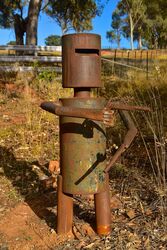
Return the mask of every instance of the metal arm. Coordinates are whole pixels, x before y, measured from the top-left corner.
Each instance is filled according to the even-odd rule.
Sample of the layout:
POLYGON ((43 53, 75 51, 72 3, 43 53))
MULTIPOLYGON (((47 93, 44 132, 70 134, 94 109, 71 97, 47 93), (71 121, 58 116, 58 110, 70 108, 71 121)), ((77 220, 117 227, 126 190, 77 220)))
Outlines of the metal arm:
POLYGON ((108 164, 105 170, 103 171, 106 173, 110 170, 113 165, 118 159, 123 152, 128 148, 135 137, 137 133, 137 129, 134 124, 133 121, 130 116, 128 112, 123 110, 120 110, 118 111, 125 125, 128 130, 127 134, 125 136, 124 140, 122 144, 116 152, 108 164))
POLYGON ((112 124, 112 119, 114 119, 113 114, 114 113, 113 110, 138 110, 149 111, 151 110, 147 107, 135 106, 131 106, 120 103, 113 103, 109 101, 106 107, 102 110, 98 109, 78 108, 70 107, 66 106, 62 106, 61 102, 57 101, 59 102, 43 102, 40 107, 45 110, 56 115, 61 116, 68 116, 81 118, 85 118, 99 121, 103 121, 105 125, 110 125, 111 122, 112 124))
MULTIPOLYGON (((97 109, 79 108, 70 107, 66 106, 62 106, 62 105, 56 102, 57 103, 51 102, 43 102, 40 107, 45 110, 56 115, 61 116, 68 116, 72 117, 85 118, 98 121, 103 121, 104 119, 104 117, 103 110, 97 109)), ((110 118, 111 120, 111 117, 110 118)))

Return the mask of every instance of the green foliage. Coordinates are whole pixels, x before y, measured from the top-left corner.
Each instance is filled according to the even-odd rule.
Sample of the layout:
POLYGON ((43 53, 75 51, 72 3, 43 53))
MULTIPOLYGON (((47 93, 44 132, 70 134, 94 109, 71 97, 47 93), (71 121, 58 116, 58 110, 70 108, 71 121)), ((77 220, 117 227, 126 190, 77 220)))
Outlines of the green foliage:
POLYGON ((7 0, 0 0, 0 27, 6 28, 10 28, 13 27, 14 18, 17 13, 18 16, 18 13, 20 17, 23 18, 23 9, 28 2, 29 1, 23 0, 24 1, 13 0, 15 1, 7 0))
POLYGON ((48 83, 50 81, 54 80, 54 79, 56 76, 57 75, 56 72, 50 71, 42 71, 41 73, 40 71, 38 78, 39 76, 39 79, 46 81, 48 83))
POLYGON ((117 8, 119 9, 120 13, 120 14, 123 18, 124 23, 123 28, 125 38, 126 37, 130 37, 131 45, 131 49, 135 48, 134 47, 133 43, 134 39, 134 32, 136 28, 137 30, 138 25, 140 22, 140 21, 144 19, 146 8, 143 2, 143 0, 121 0, 118 4, 117 8))
POLYGON ((111 29, 112 28, 110 31, 107 31, 106 36, 107 38, 111 43, 115 41, 117 42, 117 47, 120 48, 121 33, 122 27, 122 22, 120 14, 118 9, 117 9, 113 12, 112 17, 111 29))
POLYGON ((11 41, 6 44, 8 45, 16 45, 16 41, 11 41))
POLYGON ((98 6, 95 0, 90 0, 85 1, 81 0, 67 0, 55 1, 51 0, 47 9, 47 14, 49 14, 58 24, 61 28, 63 33, 66 33, 68 30, 73 29, 78 32, 81 32, 85 30, 91 30, 92 28, 92 20, 96 15, 100 15, 102 9, 102 5, 98 6))
POLYGON ((16 44, 20 45, 24 45, 24 35, 26 32, 26 44, 31 44, 35 45, 37 42, 37 34, 38 16, 41 9, 49 15, 59 24, 61 28, 63 33, 67 32, 71 28, 78 32, 81 32, 85 30, 92 30, 92 20, 96 15, 100 15, 102 11, 103 7, 100 0, 89 0, 85 1, 79 0, 67 0, 55 1, 33 0, 13 0, 15 1, 8 0, 0 1, 0 27, 7 28, 14 28, 16 39, 16 44))
POLYGON ((45 44, 48 46, 60 46, 62 44, 61 37, 57 35, 52 35, 48 36, 45 40, 45 44))
MULTIPOLYGON (((142 44, 147 47, 156 49, 159 48, 166 48, 167 46, 167 0, 154 0, 150 2, 146 0, 120 0, 117 5, 116 10, 120 10, 117 13, 122 22, 121 29, 121 34, 125 37, 131 39, 131 47, 133 50, 133 41, 137 39, 140 49, 142 44)), ((116 30, 115 30, 114 26, 112 32, 108 34, 109 38, 113 41, 118 33, 114 34, 116 30)), ((119 21, 118 17, 117 18, 119 21)), ((117 26, 117 21, 116 24, 117 26)))
POLYGON ((145 29, 144 37, 147 42, 148 47, 151 48, 166 48, 167 44, 167 35, 166 37, 167 29, 167 2, 164 0, 159 0, 161 1, 154 0, 149 3, 145 0, 145 4, 147 8, 146 31, 145 29))

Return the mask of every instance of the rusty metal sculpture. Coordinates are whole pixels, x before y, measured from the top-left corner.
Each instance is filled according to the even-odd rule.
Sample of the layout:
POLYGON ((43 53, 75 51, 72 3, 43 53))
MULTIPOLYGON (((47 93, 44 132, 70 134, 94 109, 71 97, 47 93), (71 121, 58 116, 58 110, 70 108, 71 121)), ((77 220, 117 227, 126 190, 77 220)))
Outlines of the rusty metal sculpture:
POLYGON ((100 49, 101 45, 100 36, 93 34, 71 34, 63 36, 62 40, 63 74, 62 72, 63 82, 63 87, 68 88, 74 88, 74 97, 70 98, 62 99, 57 102, 43 102, 40 107, 60 117, 60 174, 58 177, 58 197, 57 220, 57 230, 58 234, 67 233, 72 230, 73 212, 73 195, 78 194, 94 194, 95 210, 96 217, 97 233, 101 235, 106 235, 110 233, 111 229, 110 201, 109 186, 109 179, 108 172, 118 158, 129 146, 136 135, 137 130, 128 112, 130 110, 143 110, 147 111, 150 110, 146 107, 131 106, 120 103, 115 103, 110 100, 107 104, 105 98, 90 98, 90 88, 95 88, 102 87, 100 78, 101 72, 101 51, 100 49), (128 130, 123 143, 111 159, 107 165, 106 161, 106 127, 113 123, 114 118, 113 111, 117 109, 123 121, 128 130))

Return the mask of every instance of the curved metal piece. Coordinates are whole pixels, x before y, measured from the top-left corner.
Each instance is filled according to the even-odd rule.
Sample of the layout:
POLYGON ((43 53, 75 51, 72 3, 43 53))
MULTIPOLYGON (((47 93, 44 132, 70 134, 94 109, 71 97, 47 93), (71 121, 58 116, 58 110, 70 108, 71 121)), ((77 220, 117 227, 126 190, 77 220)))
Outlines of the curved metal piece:
POLYGON ((62 106, 62 103, 59 101, 55 102, 47 101, 49 102, 46 101, 44 102, 42 102, 40 106, 40 107, 46 111, 47 111, 53 114, 57 114, 55 113, 55 109, 57 106, 60 107, 62 106))
POLYGON ((125 136, 124 140, 122 144, 116 152, 108 164, 104 172, 107 173, 118 159, 124 151, 128 148, 135 137, 137 133, 137 128, 135 126, 133 121, 130 116, 128 112, 123 110, 120 110, 118 111, 120 115, 123 122, 127 128, 128 130, 127 134, 125 136))

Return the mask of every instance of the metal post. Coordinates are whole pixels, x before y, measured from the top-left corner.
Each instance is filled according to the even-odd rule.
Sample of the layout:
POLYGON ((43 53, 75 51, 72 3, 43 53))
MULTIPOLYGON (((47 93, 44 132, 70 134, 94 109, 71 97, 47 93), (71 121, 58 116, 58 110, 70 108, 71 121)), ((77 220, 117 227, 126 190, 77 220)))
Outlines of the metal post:
POLYGON ((96 229, 98 234, 101 235, 108 235, 111 231, 111 220, 110 203, 110 199, 109 184, 107 184, 107 186, 106 191, 98 193, 94 195, 95 208, 96 220, 96 229))
POLYGON ((60 234, 64 234, 68 233, 72 231, 73 211, 73 200, 72 195, 67 194, 63 193, 62 188, 62 177, 60 174, 58 177, 58 183, 57 200, 57 233, 60 234))

